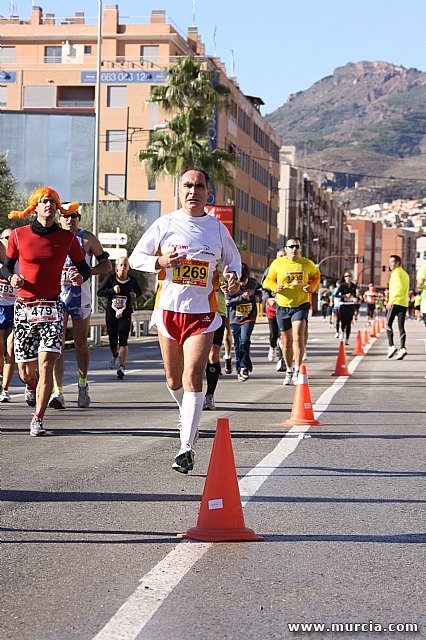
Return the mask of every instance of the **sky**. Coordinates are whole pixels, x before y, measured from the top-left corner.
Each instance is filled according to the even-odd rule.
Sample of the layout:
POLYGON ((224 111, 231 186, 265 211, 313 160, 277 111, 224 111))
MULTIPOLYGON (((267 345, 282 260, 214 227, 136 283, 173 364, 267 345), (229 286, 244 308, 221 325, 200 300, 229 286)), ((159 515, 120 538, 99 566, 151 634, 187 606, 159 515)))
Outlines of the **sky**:
MULTIPOLYGON (((148 22, 151 9, 164 9, 168 19, 185 34, 189 26, 196 25, 208 55, 217 55, 225 63, 228 75, 235 75, 243 93, 260 97, 265 103, 261 110, 263 115, 270 113, 287 101, 289 94, 305 90, 324 77, 332 74, 335 69, 350 62, 367 61, 382 61, 426 71, 426 47, 424 33, 426 22, 426 0, 327 0, 305 0, 301 2, 294 0, 152 0, 104 0, 102 5, 119 4, 120 22, 148 22)), ((80 10, 95 23, 99 0, 35 0, 34 4, 41 6, 44 13, 55 13, 57 17, 71 15, 80 10)), ((0 15, 8 16, 12 5, 14 13, 22 18, 30 16, 32 0, 0 0, 0 15)))

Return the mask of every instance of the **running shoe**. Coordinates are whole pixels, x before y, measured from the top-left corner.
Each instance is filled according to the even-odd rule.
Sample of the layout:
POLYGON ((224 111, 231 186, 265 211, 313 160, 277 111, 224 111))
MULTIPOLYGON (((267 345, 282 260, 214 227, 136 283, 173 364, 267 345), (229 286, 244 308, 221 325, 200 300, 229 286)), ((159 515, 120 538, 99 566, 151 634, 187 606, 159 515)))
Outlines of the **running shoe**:
POLYGON ((389 346, 388 348, 387 357, 388 359, 393 357, 397 352, 397 348, 394 346, 389 346))
POLYGON ((118 353, 116 356, 112 355, 110 360, 109 363, 109 367, 110 369, 114 369, 116 365, 118 358, 118 353))
POLYGON ((286 371, 286 367, 285 362, 283 358, 279 358, 276 364, 276 371, 278 372, 282 372, 286 371))
POLYGON ((276 348, 270 346, 268 352, 268 361, 273 362, 276 356, 276 348))
POLYGON ((27 385, 25 388, 25 401, 29 407, 35 407, 36 403, 36 389, 29 389, 27 385))
POLYGON ((203 410, 206 410, 215 411, 216 409, 214 398, 215 397, 211 394, 206 394, 203 404, 203 410))
POLYGON ((340 335, 339 332, 336 332, 335 334, 335 338, 338 339, 339 339, 340 335))
POLYGON ((240 376, 246 380, 250 379, 249 378, 249 372, 247 368, 242 368, 239 373, 240 376))
POLYGON ((225 368, 225 370, 224 368, 226 374, 231 374, 232 372, 232 363, 231 358, 224 358, 225 368))
POLYGON ((307 352, 305 351, 303 356, 302 361, 307 361, 308 355, 307 357, 307 352))
POLYGON ((120 365, 117 371, 117 378, 121 379, 121 381, 124 377, 125 373, 124 366, 120 365))
POLYGON ((397 360, 401 360, 407 355, 407 351, 406 348, 401 348, 398 352, 398 353, 395 359, 397 360))
POLYGON ((298 370, 294 370, 291 380, 294 386, 298 384, 298 380, 299 372, 298 370))
POLYGON ((35 437, 44 435, 46 432, 44 428, 43 427, 42 421, 39 417, 34 415, 32 418, 30 425, 30 436, 31 436, 35 437))
POLYGON ((287 370, 283 381, 283 385, 286 386, 291 384, 293 376, 293 371, 291 370, 287 370))
POLYGON ((52 396, 49 402, 49 407, 52 408, 59 410, 63 410, 66 408, 65 405, 64 397, 62 392, 56 391, 52 396))
POLYGON ((186 448, 181 448, 172 465, 172 468, 176 471, 183 474, 187 474, 188 472, 193 470, 195 452, 190 448, 184 447, 186 448))
POLYGON ((346 339, 345 341, 345 345, 349 345, 349 339, 346 339))
POLYGON ((0 395, 0 403, 9 403, 11 402, 11 398, 9 393, 8 390, 4 389, 3 389, 0 395))
POLYGON ((78 387, 78 407, 83 408, 88 408, 90 405, 91 400, 89 394, 89 388, 88 384, 84 385, 79 384, 78 387))

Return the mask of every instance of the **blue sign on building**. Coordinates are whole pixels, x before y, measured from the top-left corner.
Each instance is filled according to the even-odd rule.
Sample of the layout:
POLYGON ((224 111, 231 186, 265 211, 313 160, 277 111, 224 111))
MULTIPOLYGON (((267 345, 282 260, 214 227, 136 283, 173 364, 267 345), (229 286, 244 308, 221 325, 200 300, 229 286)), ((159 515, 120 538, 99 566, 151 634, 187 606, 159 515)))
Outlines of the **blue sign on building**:
POLYGON ((11 71, 0 70, 0 82, 9 83, 16 83, 16 72, 13 71, 9 72, 11 71))
MULTIPOLYGON (((136 71, 120 70, 101 71, 101 83, 121 84, 140 83, 150 83, 155 84, 164 83, 166 80, 166 75, 161 71, 146 71, 140 70, 136 71)), ((97 73, 96 71, 81 71, 81 83, 87 83, 92 84, 96 83, 97 73)))

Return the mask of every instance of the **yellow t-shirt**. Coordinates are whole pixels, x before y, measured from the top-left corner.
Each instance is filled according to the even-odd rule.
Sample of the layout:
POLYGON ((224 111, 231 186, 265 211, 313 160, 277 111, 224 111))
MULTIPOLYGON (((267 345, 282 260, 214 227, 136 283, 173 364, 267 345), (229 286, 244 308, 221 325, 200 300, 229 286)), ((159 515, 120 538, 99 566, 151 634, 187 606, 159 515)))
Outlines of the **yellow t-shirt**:
MULTIPOLYGON (((422 284, 421 297, 420 310, 422 314, 426 313, 426 264, 425 264, 418 270, 417 275, 417 281, 423 280, 425 281, 423 285, 422 284)), ((418 283, 418 287, 420 290, 420 286, 418 283)))
POLYGON ((408 273, 401 267, 397 267, 392 270, 389 282, 389 303, 406 307, 408 307, 408 295, 410 282, 408 273))
POLYGON ((320 272, 318 268, 311 260, 301 257, 293 261, 285 257, 281 257, 274 260, 271 265, 265 281, 263 283, 263 288, 277 293, 276 297, 277 304, 282 307, 286 307, 295 308, 309 301, 309 293, 304 292, 303 287, 309 284, 314 292, 320 284, 320 272), (285 286, 281 293, 277 292, 277 285, 281 283, 285 286))

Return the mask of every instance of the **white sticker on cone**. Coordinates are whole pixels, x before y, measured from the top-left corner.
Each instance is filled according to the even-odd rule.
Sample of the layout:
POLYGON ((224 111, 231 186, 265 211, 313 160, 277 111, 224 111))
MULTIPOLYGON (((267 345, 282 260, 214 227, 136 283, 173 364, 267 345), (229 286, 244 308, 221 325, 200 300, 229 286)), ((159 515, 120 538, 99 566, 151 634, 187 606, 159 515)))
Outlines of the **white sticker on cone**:
POLYGON ((213 500, 209 500, 208 502, 208 506, 209 510, 219 509, 223 509, 223 500, 221 499, 215 499, 213 500))
POLYGON ((306 409, 310 409, 311 407, 311 403, 304 403, 304 408, 306 409))

